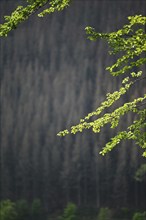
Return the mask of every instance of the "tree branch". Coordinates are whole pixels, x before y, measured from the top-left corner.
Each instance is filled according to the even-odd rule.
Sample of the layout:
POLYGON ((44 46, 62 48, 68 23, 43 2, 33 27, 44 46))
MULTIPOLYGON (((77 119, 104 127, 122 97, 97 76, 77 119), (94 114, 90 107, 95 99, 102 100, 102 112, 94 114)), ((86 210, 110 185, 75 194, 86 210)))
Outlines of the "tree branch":
POLYGON ((140 80, 146 79, 146 76, 139 78, 134 80, 133 83, 133 84, 137 82, 138 81, 142 81, 140 80))
POLYGON ((16 29, 18 25, 26 20, 35 13, 41 8, 48 4, 49 0, 44 0, 42 1, 40 0, 40 2, 34 2, 33 4, 29 4, 25 7, 22 6, 18 6, 15 10, 10 16, 5 16, 5 20, 6 22, 2 24, 0 24, 0 36, 7 36, 7 35, 11 30, 16 29))

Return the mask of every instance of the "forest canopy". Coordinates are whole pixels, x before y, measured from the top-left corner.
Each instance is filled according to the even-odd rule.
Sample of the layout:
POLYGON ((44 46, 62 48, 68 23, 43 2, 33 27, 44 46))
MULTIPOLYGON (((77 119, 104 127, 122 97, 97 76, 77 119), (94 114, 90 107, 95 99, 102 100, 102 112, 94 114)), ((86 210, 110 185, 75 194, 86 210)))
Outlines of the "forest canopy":
MULTIPOLYGON (((130 113, 134 115, 132 124, 128 125, 126 129, 118 132, 112 139, 108 142, 100 153, 103 155, 112 150, 116 146, 123 140, 127 139, 132 140, 142 148, 143 152, 143 156, 146 156, 146 107, 145 109, 146 101, 146 94, 143 94, 143 96, 133 98, 127 102, 123 103, 123 105, 117 107, 110 112, 109 108, 125 94, 129 91, 132 86, 146 79, 145 73, 139 69, 143 65, 146 63, 146 32, 145 34, 146 17, 141 15, 137 15, 133 16, 128 16, 129 23, 122 28, 117 31, 109 33, 99 33, 94 30, 94 28, 90 27, 85 28, 86 33, 89 39, 94 41, 100 38, 107 41, 111 50, 110 49, 110 54, 114 55, 118 54, 119 56, 114 64, 106 69, 114 76, 119 76, 124 73, 124 77, 121 83, 121 88, 117 91, 107 94, 106 98, 96 110, 88 114, 85 118, 81 119, 79 124, 73 126, 69 129, 62 131, 57 134, 60 136, 64 136, 70 133, 75 134, 78 132, 81 132, 86 129, 91 129, 95 133, 101 132, 101 128, 108 124, 109 124, 112 129, 117 127, 123 117, 130 113), (134 68, 137 70, 133 72, 134 68)), ((0 36, 7 36, 9 32, 17 27, 21 23, 26 20, 32 15, 40 9, 49 4, 50 7, 39 12, 38 16, 42 17, 47 14, 57 11, 61 11, 69 5, 70 0, 54 0, 50 1, 46 0, 27 0, 27 6, 18 6, 15 11, 14 10, 10 16, 4 16, 5 22, 0 25, 0 36)))

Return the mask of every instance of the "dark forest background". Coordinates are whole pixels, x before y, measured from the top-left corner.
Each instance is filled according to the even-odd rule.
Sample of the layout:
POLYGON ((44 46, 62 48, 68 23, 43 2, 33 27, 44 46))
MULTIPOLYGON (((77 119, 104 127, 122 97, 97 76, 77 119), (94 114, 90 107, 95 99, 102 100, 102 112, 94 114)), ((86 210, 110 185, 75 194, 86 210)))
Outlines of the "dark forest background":
MULTIPOLYGON (((26 199, 30 202, 37 197, 41 200, 45 209, 52 212, 62 208, 71 201, 82 207, 94 207, 98 208, 106 206, 117 209, 123 207, 138 209, 145 209, 146 199, 146 191, 145 182, 138 183, 134 178, 135 172, 145 160, 141 155, 140 149, 132 142, 124 142, 116 149, 104 157, 98 154, 106 141, 115 134, 115 130, 110 130, 108 126, 97 136, 90 131, 63 138, 56 136, 59 131, 76 123, 88 113, 95 109, 104 99, 107 92, 111 92, 119 88, 121 79, 112 76, 104 69, 114 62, 114 57, 109 56, 107 45, 101 40, 94 42, 87 40, 84 29, 87 26, 93 26, 99 32, 115 31, 127 22, 127 15, 146 14, 146 1, 137 0, 101 0, 74 0, 68 9, 62 12, 49 15, 44 18, 38 18, 34 15, 15 30, 10 33, 8 37, 0 39, 0 70, 1 90, 0 99, 1 105, 0 109, 1 119, 0 139, 1 147, 0 199, 10 199, 15 201, 19 199, 26 199)), ((10 1, 0 0, 0 16, 8 14, 15 9, 16 5, 20 5, 21 1, 10 1)), ((145 84, 141 82, 120 100, 120 104, 143 93, 145 84)), ((122 129, 126 123, 131 121, 133 116, 129 115, 126 119, 122 120, 120 127, 122 129)))

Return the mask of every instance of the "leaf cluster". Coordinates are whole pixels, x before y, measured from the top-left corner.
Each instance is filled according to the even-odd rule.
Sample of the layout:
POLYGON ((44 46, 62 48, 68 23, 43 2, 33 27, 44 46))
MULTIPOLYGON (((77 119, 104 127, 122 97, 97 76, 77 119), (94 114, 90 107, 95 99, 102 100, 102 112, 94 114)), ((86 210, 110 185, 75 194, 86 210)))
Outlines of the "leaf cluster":
POLYGON ((12 14, 8 16, 4 16, 4 20, 5 20, 3 24, 0 24, 0 37, 6 37, 10 31, 16 29, 19 24, 26 20, 32 15, 35 13, 41 8, 48 4, 49 4, 49 8, 45 9, 37 15, 40 17, 42 17, 53 12, 62 10, 69 5, 70 0, 50 0, 52 1, 46 0, 27 0, 27 5, 25 6, 18 6, 12 13, 12 14))
POLYGON ((115 32, 109 33, 99 33, 95 32, 94 28, 88 27, 85 29, 89 39, 92 40, 97 40, 97 38, 105 39, 108 43, 111 49, 110 54, 115 54, 119 53, 122 54, 111 67, 107 67, 107 68, 113 76, 118 76, 121 74, 129 74, 122 80, 121 86, 119 90, 112 93, 108 93, 106 96, 106 100, 102 102, 100 106, 94 111, 88 114, 85 118, 81 119, 79 124, 72 126, 68 131, 67 129, 58 133, 58 136, 64 136, 70 133, 75 134, 78 132, 82 132, 86 129, 91 129, 95 133, 101 132, 101 128, 108 124, 109 124, 112 129, 117 127, 119 125, 121 118, 129 113, 135 114, 135 118, 132 123, 132 124, 128 126, 126 130, 118 132, 105 146, 100 153, 103 155, 112 150, 116 146, 123 140, 130 139, 135 141, 143 150, 143 156, 146 156, 146 108, 141 109, 140 107, 146 105, 146 93, 141 97, 136 98, 122 105, 111 112, 110 112, 109 107, 110 107, 125 94, 128 92, 132 85, 140 81, 146 80, 146 76, 142 77, 143 73, 142 71, 134 72, 128 72, 135 67, 139 67, 146 63, 146 58, 142 57, 146 50, 146 35, 143 26, 146 25, 146 18, 141 15, 137 15, 135 16, 128 16, 129 23, 128 25, 124 25, 123 28, 115 32))
POLYGON ((105 39, 108 43, 111 49, 109 52, 111 54, 115 54, 121 52, 123 54, 111 67, 107 67, 107 71, 108 69, 112 75, 116 76, 124 73, 131 70, 132 68, 136 66, 138 67, 145 63, 146 63, 146 34, 144 28, 146 24, 146 17, 145 17, 141 15, 137 15, 133 16, 128 16, 129 24, 123 26, 123 28, 115 32, 107 33, 97 33, 94 28, 90 27, 86 27, 85 29, 88 36, 88 39, 93 40, 97 40, 97 38, 105 39), (143 55, 143 57, 139 58, 140 55, 143 55))
POLYGON ((135 174, 135 179, 140 182, 144 181, 145 179, 146 181, 146 163, 144 164, 143 164, 139 167, 141 168, 138 168, 135 174))
POLYGON ((16 210, 15 203, 9 200, 3 200, 5 201, 1 201, 0 204, 0 214, 1 220, 13 220, 17 219, 17 214, 16 210))

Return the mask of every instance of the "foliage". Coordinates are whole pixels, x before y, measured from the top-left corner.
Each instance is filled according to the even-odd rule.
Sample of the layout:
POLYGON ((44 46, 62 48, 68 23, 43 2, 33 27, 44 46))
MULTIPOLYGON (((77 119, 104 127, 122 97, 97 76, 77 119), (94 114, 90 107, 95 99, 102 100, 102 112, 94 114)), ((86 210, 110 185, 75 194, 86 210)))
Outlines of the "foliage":
POLYGON ((144 57, 139 57, 142 53, 146 52, 146 34, 144 29, 146 22, 146 17, 145 17, 141 15, 136 15, 134 16, 130 16, 128 17, 129 23, 128 25, 124 25, 123 28, 115 32, 107 33, 104 34, 95 32, 94 28, 88 27, 85 28, 86 32, 88 35, 88 39, 93 40, 95 40, 100 37, 101 39, 105 39, 108 43, 111 49, 110 54, 115 54, 121 52, 123 52, 121 57, 110 67, 107 67, 107 71, 108 69, 112 75, 117 76, 126 72, 127 71, 131 70, 133 67, 137 66, 137 67, 146 62, 146 58, 144 57), (136 60, 134 59, 138 57, 140 58, 135 61, 136 60))
MULTIPOLYGON (((134 79, 134 77, 132 78, 132 76, 130 76, 132 78, 133 84, 131 84, 131 86, 129 88, 131 88, 133 84, 137 83, 138 81, 137 80, 140 80, 141 78, 136 79, 136 78, 134 79)), ((116 99, 118 94, 117 93, 114 94, 115 95, 115 100, 116 99)), ((25 185, 25 183, 27 183, 27 180, 24 180, 24 185, 25 185), (26 181, 26 182, 25 181, 26 181)), ((124 81, 123 84, 124 86, 123 86, 126 89, 125 85, 129 83, 124 84, 124 81)), ((28 175, 27 177, 29 177, 29 175, 31 176, 31 173, 28 175)), ((63 171, 65 173, 66 171, 65 169, 63 171)), ((25 155, 27 159, 27 154, 25 155)), ((53 165, 52 166, 50 170, 52 169, 53 165)), ((35 190, 39 187, 35 187, 36 189, 35 190)), ((130 78, 128 82, 130 82, 130 78)), ((36 151, 41 152, 39 150, 36 151)), ((53 157, 51 159, 53 161, 53 157)), ((52 178, 49 176, 48 178, 52 178)), ((24 160, 25 160, 25 157, 24 157, 24 160)), ((39 158, 42 158, 42 157, 39 157, 39 158)), ((23 173, 22 173, 22 176, 23 176, 23 173)), ((79 171, 81 171, 81 169, 79 171)), ((46 192, 48 191, 46 190, 46 192)), ((48 195, 48 197, 50 196, 48 195)), ((112 101, 112 100, 109 100, 112 101)), ((67 165, 66 165, 67 168, 67 165)), ((126 82, 126 80, 125 81, 126 82)), ((123 90, 123 91, 125 91, 123 90)), ((24 192, 25 193, 25 191, 24 192)), ((30 2, 30 1, 29 1, 30 2)), ((34 2, 34 1, 33 2, 34 2)), ((20 64, 21 65, 21 64, 20 64)), ((133 74, 132 75, 133 75, 133 74)), ((128 91, 128 90, 127 90, 128 91)), ((114 101, 114 100, 113 101, 114 101)), ((113 103, 114 103, 114 102, 113 103)), ((102 110, 102 109, 101 109, 102 110)), ((94 115, 93 116, 94 116, 94 115)), ((16 132, 17 133, 17 132, 16 132)), ((40 160, 41 161, 41 160, 40 160)), ((27 162, 26 163, 27 163, 27 162)), ((46 165, 47 166, 47 165, 46 165)), ((25 168, 24 168, 25 169, 25 168)), ((21 169, 20 169, 21 170, 21 169)), ((88 174, 89 175, 89 174, 88 174)), ((33 175, 34 176, 34 175, 33 175)), ((47 176, 48 176, 48 175, 47 176)), ((26 178, 25 178, 26 179, 26 178)), ((35 179, 34 179, 35 180, 35 179)), ((46 182, 47 182, 47 181, 46 182)), ((43 185, 44 186, 44 185, 43 185)), ((47 188, 47 187, 46 187, 47 188)))
POLYGON ((142 181, 146 180, 146 164, 142 164, 138 170, 136 171, 135 178, 136 180, 141 182, 142 181))
POLYGON ((40 219, 42 214, 42 210, 41 201, 38 199, 34 199, 36 200, 33 200, 31 208, 31 211, 32 219, 36 219, 34 220, 40 219))
POLYGON ((15 202, 17 203, 10 201, 12 200, 5 200, 0 203, 0 215, 2 219, 3 220, 28 220, 29 218, 37 220, 37 219, 41 219, 43 214, 42 206, 41 205, 41 201, 39 199, 35 199, 33 200, 31 205, 29 206, 28 202, 26 200, 22 199, 17 201, 15 202))
POLYGON ((106 207, 107 208, 101 208, 99 211, 98 218, 96 219, 101 220, 110 220, 111 218, 111 210, 110 209, 106 207))
POLYGON ((136 212, 133 216, 132 220, 145 220, 146 218, 146 212, 140 213, 141 212, 136 212))
POLYGON ((44 6, 48 4, 51 6, 40 13, 38 15, 39 17, 43 17, 44 15, 52 13, 56 11, 60 11, 62 10, 69 5, 70 0, 50 0, 52 1, 46 0, 27 0, 27 5, 25 6, 19 6, 14 10, 10 16, 4 16, 4 18, 5 22, 2 24, 0 24, 0 36, 7 36, 10 31, 16 28, 21 23, 26 20, 37 11, 44 6))
POLYGON ((142 97, 138 97, 126 103, 109 113, 110 109, 109 108, 119 100, 123 95, 127 93, 134 84, 145 80, 146 76, 141 75, 146 74, 141 71, 133 72, 130 71, 135 67, 136 68, 146 63, 146 58, 144 57, 146 50, 146 34, 144 31, 144 25, 146 25, 146 17, 139 15, 128 17, 129 21, 129 25, 124 25, 123 28, 115 32, 107 33, 96 33, 94 28, 88 27, 85 29, 89 39, 91 40, 95 40, 98 38, 105 39, 108 43, 111 49, 110 54, 115 54, 119 53, 121 56, 112 66, 107 68, 113 76, 118 76, 122 74, 127 74, 125 78, 123 79, 121 88, 119 90, 112 93, 108 93, 105 101, 94 111, 88 114, 85 118, 81 119, 79 124, 71 127, 70 130, 65 130, 58 133, 58 136, 64 136, 70 133, 75 134, 78 132, 81 132, 86 129, 91 129, 95 133, 99 133, 106 124, 110 124, 112 129, 118 126, 122 117, 127 115, 128 113, 132 113, 134 117, 132 125, 128 125, 126 130, 118 132, 106 145, 100 153, 103 155, 110 151, 123 140, 134 140, 143 150, 143 156, 146 156, 146 131, 145 133, 146 125, 146 109, 141 107, 146 106, 146 93, 142 97), (105 110, 107 111, 105 114, 105 110), (98 118, 94 118, 98 116, 98 118))
POLYGON ((17 214, 16 210, 15 203, 9 200, 5 200, 1 202, 0 205, 0 217, 1 217, 0 219, 3 220, 16 220, 17 218, 17 214))
MULTIPOLYGON (((125 73, 130 76, 124 78, 121 88, 113 93, 108 93, 105 101, 93 112, 88 114, 85 118, 81 119, 79 124, 72 126, 70 130, 65 130, 58 133, 59 136, 64 136, 70 133, 75 134, 78 132, 82 132, 83 130, 91 128, 94 133, 99 133, 106 124, 110 124, 112 129, 118 126, 121 118, 129 113, 135 114, 135 118, 130 126, 128 125, 126 130, 120 132, 112 138, 106 145, 100 153, 103 155, 110 151, 123 140, 127 139, 128 140, 132 139, 137 144, 143 149, 143 156, 146 156, 146 109, 141 109, 141 106, 145 105, 146 94, 133 100, 123 104, 122 106, 116 108, 113 112, 109 113, 104 113, 104 110, 110 111, 107 109, 114 104, 123 95, 128 92, 132 85, 141 80, 145 80, 146 77, 140 77, 143 73, 142 71, 134 72, 130 72, 133 68, 138 67, 146 63, 146 57, 144 56, 146 53, 146 34, 144 28, 146 24, 146 17, 141 15, 137 15, 133 16, 128 16, 129 24, 123 26, 123 28, 115 32, 107 33, 98 33, 91 27, 86 27, 86 32, 90 40, 97 40, 97 38, 105 39, 108 43, 111 49, 110 54, 115 54, 120 53, 121 55, 112 66, 105 68, 114 76, 118 76, 125 73), (93 116, 99 116, 100 114, 104 114, 96 119, 93 119, 93 116)), ((48 3, 50 4, 50 7, 44 10, 37 16, 42 17, 45 15, 53 12, 62 10, 69 5, 70 0, 51 0, 50 2, 47 0, 27 0, 27 6, 18 6, 14 12, 9 16, 4 17, 6 22, 0 25, 0 36, 7 36, 7 34, 18 26, 18 24, 27 19, 39 9, 48 3)))
POLYGON ((77 213, 77 206, 73 203, 69 203, 65 209, 64 210, 63 216, 58 218, 60 219, 58 220, 76 220, 77 218, 76 211, 77 213))
POLYGON ((28 202, 25 200, 18 200, 16 203, 16 208, 18 216, 18 220, 27 220, 30 214, 29 205, 28 207, 28 202))

